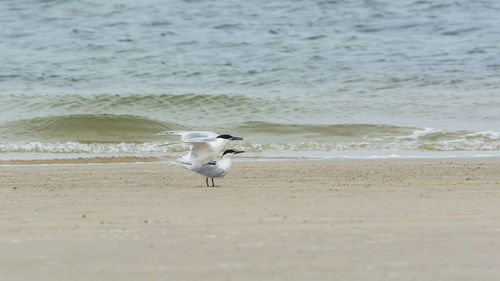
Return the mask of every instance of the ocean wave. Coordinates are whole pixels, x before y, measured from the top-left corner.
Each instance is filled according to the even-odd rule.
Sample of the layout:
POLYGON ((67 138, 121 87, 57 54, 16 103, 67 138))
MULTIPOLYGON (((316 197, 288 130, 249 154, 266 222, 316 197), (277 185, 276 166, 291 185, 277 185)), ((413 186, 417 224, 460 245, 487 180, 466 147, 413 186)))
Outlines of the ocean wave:
POLYGON ((2 117, 7 118, 11 116, 24 116, 28 118, 43 117, 49 114, 53 116, 76 115, 135 115, 157 120, 166 120, 170 122, 196 125, 205 122, 213 123, 215 120, 240 122, 256 116, 264 116, 275 119, 279 118, 304 117, 311 109, 307 107, 299 106, 300 98, 289 97, 285 99, 278 97, 264 97, 254 96, 250 97, 239 94, 197 94, 193 93, 177 94, 168 93, 160 94, 148 94, 138 93, 136 94, 109 94, 89 95, 71 94, 31 95, 27 94, 13 95, 0 95, 2 99, 0 110, 4 113, 2 117))
POLYGON ((159 131, 177 128, 177 124, 165 122, 161 122, 138 116, 124 115, 94 114, 80 114, 78 115, 71 115, 40 117, 13 121, 0 124, 0 139, 7 141, 25 140, 48 141, 71 141, 84 143, 101 142, 143 142, 151 139, 154 134, 159 131))
POLYGON ((281 135, 282 137, 293 136, 294 138, 298 135, 303 135, 308 138, 329 138, 333 137, 340 138, 360 138, 373 137, 392 136, 409 133, 417 129, 417 128, 388 125, 378 124, 287 124, 267 122, 257 121, 247 121, 233 126, 233 130, 247 134, 256 135, 281 135))
POLYGON ((125 153, 168 152, 183 151, 182 147, 175 146, 159 147, 162 143, 175 140, 175 136, 170 137, 154 135, 159 131, 170 130, 195 130, 203 129, 246 137, 248 142, 233 142, 232 146, 254 152, 273 151, 301 151, 396 150, 449 151, 474 150, 483 151, 500 150, 500 132, 492 131, 454 131, 432 128, 417 128, 378 124, 289 124, 255 121, 209 127, 196 127, 178 123, 154 120, 142 116, 99 114, 77 114, 32 118, 0 123, 0 152, 36 152, 59 153, 125 153))

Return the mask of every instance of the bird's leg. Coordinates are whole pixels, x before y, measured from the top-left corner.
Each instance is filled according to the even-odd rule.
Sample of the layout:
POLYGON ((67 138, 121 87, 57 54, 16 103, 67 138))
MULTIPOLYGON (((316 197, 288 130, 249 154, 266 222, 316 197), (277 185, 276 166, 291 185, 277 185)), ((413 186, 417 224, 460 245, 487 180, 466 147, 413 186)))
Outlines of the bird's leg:
POLYGON ((206 178, 206 183, 207 187, 209 187, 208 178, 207 176, 206 178))
POLYGON ((212 178, 212 187, 216 186, 214 184, 214 178, 212 178))

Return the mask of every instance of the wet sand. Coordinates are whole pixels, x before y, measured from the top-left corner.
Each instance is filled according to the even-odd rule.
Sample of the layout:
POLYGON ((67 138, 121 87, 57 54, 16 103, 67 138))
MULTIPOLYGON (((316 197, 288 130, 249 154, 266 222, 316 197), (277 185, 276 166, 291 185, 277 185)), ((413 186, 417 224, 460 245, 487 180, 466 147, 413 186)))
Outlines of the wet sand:
POLYGON ((0 280, 455 280, 500 280, 500 158, 470 158, 463 159, 315 160, 261 162, 236 162, 227 178, 215 180, 217 187, 207 188, 203 177, 164 163, 135 163, 19 165, 0 165, 0 280))

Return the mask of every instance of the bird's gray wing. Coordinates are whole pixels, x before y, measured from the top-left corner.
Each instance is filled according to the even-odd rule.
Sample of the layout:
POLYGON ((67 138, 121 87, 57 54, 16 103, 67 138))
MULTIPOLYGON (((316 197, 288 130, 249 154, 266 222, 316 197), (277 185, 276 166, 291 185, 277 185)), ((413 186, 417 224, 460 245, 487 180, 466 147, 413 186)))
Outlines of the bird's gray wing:
POLYGON ((218 134, 208 131, 188 131, 179 130, 175 131, 166 131, 157 133, 157 135, 178 135, 181 137, 181 141, 186 142, 194 142, 211 141, 217 138, 218 134))
POLYGON ((225 170, 223 168, 219 167, 216 165, 205 165, 207 164, 203 165, 192 170, 207 177, 214 178, 214 177, 218 177, 224 174, 225 172, 225 170))
POLYGON ((200 145, 204 144, 207 145, 207 143, 213 141, 217 139, 215 138, 195 138, 197 139, 193 139, 185 141, 171 142, 166 142, 158 146, 178 145, 189 145, 191 146, 196 145, 200 145))

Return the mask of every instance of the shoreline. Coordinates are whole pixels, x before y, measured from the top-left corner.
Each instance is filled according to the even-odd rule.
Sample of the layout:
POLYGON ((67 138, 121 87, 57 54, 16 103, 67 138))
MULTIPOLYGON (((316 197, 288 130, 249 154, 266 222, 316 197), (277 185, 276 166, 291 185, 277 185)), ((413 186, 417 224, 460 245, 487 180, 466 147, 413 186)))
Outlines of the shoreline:
MULTIPOLYGON (((175 160, 179 155, 132 156, 112 156, 96 156, 74 157, 26 159, 0 159, 0 166, 21 165, 30 165, 71 164, 94 164, 117 163, 158 163, 175 160)), ((418 159, 441 160, 448 160, 452 159, 456 160, 477 159, 500 159, 500 155, 472 155, 468 156, 458 155, 439 156, 441 155, 413 156, 408 156, 404 157, 398 156, 380 156, 358 157, 342 157, 342 156, 330 158, 290 156, 254 156, 248 157, 240 156, 233 160, 237 162, 285 161, 338 161, 347 160, 360 161, 383 160, 414 160, 418 159)))

